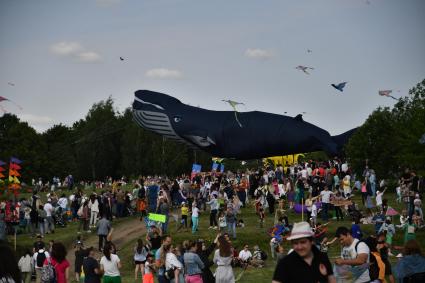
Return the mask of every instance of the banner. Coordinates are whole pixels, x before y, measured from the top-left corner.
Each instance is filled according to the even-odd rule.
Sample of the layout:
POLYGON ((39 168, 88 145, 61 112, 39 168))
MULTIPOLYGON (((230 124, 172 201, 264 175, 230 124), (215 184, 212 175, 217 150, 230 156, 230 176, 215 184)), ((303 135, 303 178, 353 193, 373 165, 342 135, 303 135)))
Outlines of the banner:
POLYGON ((197 175, 197 174, 201 172, 202 166, 199 164, 194 164, 192 165, 191 180, 197 175))
POLYGON ((213 162, 212 167, 212 171, 215 172, 218 170, 219 164, 215 162, 213 162))
POLYGON ((223 173, 224 171, 224 164, 221 164, 220 168, 220 172, 223 173))
POLYGON ((166 217, 165 215, 159 214, 149 213, 148 218, 149 220, 157 222, 165 223, 166 221, 166 217))

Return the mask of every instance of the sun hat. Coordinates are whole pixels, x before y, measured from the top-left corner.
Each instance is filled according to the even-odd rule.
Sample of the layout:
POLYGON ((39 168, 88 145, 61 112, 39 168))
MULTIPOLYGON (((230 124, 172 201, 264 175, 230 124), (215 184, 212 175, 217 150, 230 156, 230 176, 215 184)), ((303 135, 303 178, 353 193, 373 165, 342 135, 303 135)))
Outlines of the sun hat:
POLYGON ((308 222, 298 222, 300 223, 295 223, 291 232, 291 235, 286 239, 289 240, 293 240, 303 238, 307 238, 315 236, 310 225, 308 222))

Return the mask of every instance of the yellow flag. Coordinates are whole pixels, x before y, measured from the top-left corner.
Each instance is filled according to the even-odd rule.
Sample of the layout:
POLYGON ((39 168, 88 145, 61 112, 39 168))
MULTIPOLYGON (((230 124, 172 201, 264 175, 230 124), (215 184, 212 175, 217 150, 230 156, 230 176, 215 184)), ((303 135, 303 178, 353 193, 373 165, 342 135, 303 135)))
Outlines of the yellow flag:
POLYGON ((19 184, 20 184, 20 181, 19 180, 15 175, 14 179, 14 183, 19 184))
POLYGON ((9 176, 9 182, 12 183, 14 182, 14 180, 13 176, 9 176))

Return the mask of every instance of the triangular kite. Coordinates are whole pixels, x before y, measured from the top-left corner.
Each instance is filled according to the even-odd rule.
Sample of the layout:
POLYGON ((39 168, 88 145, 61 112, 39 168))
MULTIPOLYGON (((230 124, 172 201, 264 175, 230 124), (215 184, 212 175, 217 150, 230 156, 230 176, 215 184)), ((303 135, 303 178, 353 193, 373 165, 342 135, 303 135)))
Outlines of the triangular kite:
POLYGON ((20 173, 15 170, 11 169, 9 171, 9 175, 12 176, 19 176, 17 177, 21 176, 20 173))
POLYGON ((16 184, 20 184, 20 182, 18 178, 16 177, 14 177, 14 183, 16 184))
POLYGON ((22 167, 17 164, 13 163, 11 163, 9 167, 10 168, 17 170, 20 170, 21 168, 22 167))
POLYGON ((4 178, 6 176, 0 172, 0 178, 4 178))
POLYGON ((10 161, 14 163, 20 164, 21 162, 22 164, 22 161, 14 157, 11 157, 10 161))
POLYGON ((0 160, 0 166, 6 165, 6 163, 5 162, 0 160))
POLYGON ((381 96, 384 96, 392 98, 395 100, 400 100, 395 97, 391 95, 392 91, 393 90, 381 90, 377 93, 381 96))
POLYGON ((0 172, 2 172, 6 170, 5 168, 1 167, 0 168, 0 172))
POLYGON ((14 180, 13 176, 9 176, 8 181, 9 179, 9 183, 13 183, 14 181, 14 180))

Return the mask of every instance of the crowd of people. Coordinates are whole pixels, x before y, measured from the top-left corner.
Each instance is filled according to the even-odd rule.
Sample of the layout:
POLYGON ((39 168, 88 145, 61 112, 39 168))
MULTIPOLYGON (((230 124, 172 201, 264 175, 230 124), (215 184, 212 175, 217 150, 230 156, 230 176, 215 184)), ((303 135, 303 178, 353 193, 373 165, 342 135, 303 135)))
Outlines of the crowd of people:
POLYGON ((405 207, 400 216, 400 224, 393 225, 394 209, 389 206, 385 195, 388 185, 385 180, 378 180, 374 171, 366 166, 362 176, 356 176, 345 161, 336 159, 325 162, 305 162, 285 168, 279 165, 245 172, 228 172, 224 174, 198 174, 178 177, 174 180, 158 177, 139 178, 133 182, 131 190, 125 189, 124 182, 110 182, 109 186, 97 186, 85 191, 77 188, 68 195, 56 192, 56 186, 46 193, 46 202, 42 201, 39 190, 35 190, 30 199, 10 200, 1 204, 3 219, 10 231, 20 227, 21 231, 38 238, 33 250, 28 252, 19 260, 23 279, 27 280, 29 270, 35 270, 37 280, 41 282, 43 270, 53 262, 57 273, 58 282, 69 282, 69 273, 65 247, 59 243, 52 243, 48 249, 40 244, 45 234, 54 233, 57 226, 64 226, 73 221, 79 221, 78 233, 88 233, 95 230, 99 239, 98 248, 85 247, 80 238, 75 245, 75 280, 79 281, 84 270, 84 282, 121 282, 120 269, 122 265, 116 248, 110 238, 113 219, 137 214, 146 225, 146 237, 138 240, 134 248, 134 279, 151 283, 155 276, 159 282, 235 282, 234 267, 242 267, 240 275, 249 267, 261 268, 267 264, 267 253, 259 248, 259 243, 252 248, 241 239, 237 239, 244 245, 235 246, 234 241, 237 237, 237 231, 245 226, 242 207, 253 209, 258 217, 258 226, 263 228, 266 218, 274 224, 268 231, 270 238, 270 256, 278 261, 273 278, 273 282, 359 282, 395 282, 396 278, 413 278, 414 274, 423 275, 422 257, 419 245, 415 240, 417 230, 423 228, 422 198, 423 184, 413 171, 407 171, 399 178, 397 201, 404 202, 405 207), (199 232, 201 220, 209 223, 209 229, 217 231, 217 238, 211 244, 201 240, 173 243, 172 234, 182 230, 189 231, 196 236, 199 232), (338 241, 342 246, 340 258, 336 259, 333 268, 326 254, 330 245, 338 241), (328 224, 334 219, 338 221, 347 220, 353 221, 351 227, 340 226, 333 235, 329 234, 328 224), (404 231, 404 250, 394 245, 392 240, 397 231, 404 231), (361 228, 363 224, 374 224, 375 235, 366 235, 361 228), (400 259, 393 274, 389 258, 395 253, 400 259), (301 214, 307 221, 295 223, 289 219, 295 214, 301 214), (164 221, 155 221, 150 218, 149 213, 164 215, 164 221), (418 268, 411 269, 407 263, 414 258, 418 268), (293 248, 286 254, 284 247, 288 240, 293 248), (355 195, 361 196, 362 202, 357 204, 354 200, 355 195), (170 221, 176 222, 176 229, 170 228, 170 221), (100 260, 96 260, 97 253, 104 254, 100 260), (372 270, 372 261, 378 268, 372 270))

